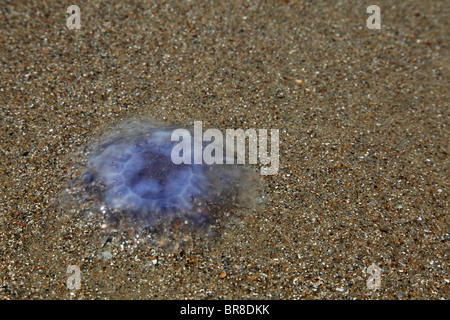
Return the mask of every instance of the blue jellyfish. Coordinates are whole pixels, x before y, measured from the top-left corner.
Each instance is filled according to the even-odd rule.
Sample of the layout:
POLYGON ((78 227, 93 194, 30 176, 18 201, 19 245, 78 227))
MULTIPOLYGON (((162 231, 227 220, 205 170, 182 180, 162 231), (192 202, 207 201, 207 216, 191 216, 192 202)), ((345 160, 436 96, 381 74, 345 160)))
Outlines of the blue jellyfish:
POLYGON ((82 182, 84 191, 92 198, 100 202, 101 212, 108 221, 120 220, 133 221, 135 227, 155 227, 177 223, 187 224, 197 227, 211 223, 211 216, 220 217, 221 211, 228 210, 233 206, 254 206, 261 200, 261 181, 258 174, 253 169, 240 165, 221 164, 189 163, 174 164, 171 157, 172 151, 177 142, 171 140, 172 132, 180 126, 164 125, 153 121, 131 120, 122 123, 115 127, 90 149, 82 182))

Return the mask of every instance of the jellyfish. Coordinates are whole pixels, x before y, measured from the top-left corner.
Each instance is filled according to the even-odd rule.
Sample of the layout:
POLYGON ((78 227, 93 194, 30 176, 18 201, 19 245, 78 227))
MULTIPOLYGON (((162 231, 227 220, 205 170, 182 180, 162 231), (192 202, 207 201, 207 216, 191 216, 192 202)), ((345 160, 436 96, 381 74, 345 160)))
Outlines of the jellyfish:
MULTIPOLYGON (((80 177, 76 179, 78 198, 97 204, 90 207, 90 211, 94 211, 105 220, 106 225, 120 225, 136 230, 150 230, 161 233, 177 229, 187 229, 191 231, 205 230, 216 222, 224 219, 232 211, 241 208, 255 208, 263 202, 262 181, 255 169, 244 165, 231 164, 207 164, 194 161, 194 154, 189 155, 191 161, 184 163, 174 163, 172 156, 174 148, 179 142, 173 140, 172 133, 182 126, 164 124, 151 120, 138 120, 134 119, 122 122, 100 137, 88 150, 85 155, 85 164, 80 177)), ((192 141, 192 151, 196 148, 197 141, 192 141)), ((201 140, 201 148, 205 148, 205 143, 201 140)))

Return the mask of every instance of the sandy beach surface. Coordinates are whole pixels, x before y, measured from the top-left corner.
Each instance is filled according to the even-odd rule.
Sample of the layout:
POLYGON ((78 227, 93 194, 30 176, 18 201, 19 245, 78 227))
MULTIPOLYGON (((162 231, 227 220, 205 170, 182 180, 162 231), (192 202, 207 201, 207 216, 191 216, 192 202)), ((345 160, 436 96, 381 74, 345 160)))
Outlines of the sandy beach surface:
POLYGON ((0 299, 449 299, 448 143, 449 139, 449 1, 272 1, 73 1, 80 9, 80 30, 67 28, 67 4, 60 1, 0 1, 0 299), (132 117, 188 126, 200 120, 205 128, 279 129, 279 172, 275 175, 264 176, 266 203, 257 209, 239 207, 227 212, 233 219, 224 218, 217 228, 217 237, 197 240, 186 250, 168 251, 135 238, 106 235, 101 221, 76 215, 86 203, 79 200, 76 207, 60 206, 75 166, 83 161, 83 151, 93 139, 121 121, 132 117), (367 7, 373 3, 381 8, 381 29, 367 28, 367 7), (80 271, 80 288, 71 288, 68 281, 74 266, 80 271))

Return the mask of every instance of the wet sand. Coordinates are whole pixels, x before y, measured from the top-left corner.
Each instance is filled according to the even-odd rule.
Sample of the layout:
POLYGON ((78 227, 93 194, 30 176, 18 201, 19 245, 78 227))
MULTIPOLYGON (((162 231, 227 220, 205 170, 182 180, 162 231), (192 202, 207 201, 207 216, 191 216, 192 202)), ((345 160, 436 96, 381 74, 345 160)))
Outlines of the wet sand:
POLYGON ((81 30, 67 29, 67 6, 58 1, 0 1, 0 144, 1 150, 0 253, 0 297, 4 299, 448 299, 449 241, 448 197, 449 3, 444 1, 377 2, 381 9, 381 31, 366 28, 366 8, 372 3, 288 1, 172 1, 153 4, 147 1, 77 2, 81 10, 81 30), (268 202, 258 210, 236 208, 234 222, 220 225, 220 237, 193 245, 190 250, 169 252, 128 239, 105 236, 100 221, 81 219, 57 206, 75 164, 82 161, 80 151, 98 134, 129 117, 149 117, 162 122, 189 125, 202 120, 204 128, 280 129, 280 166, 278 174, 264 177, 268 202), (367 268, 374 264, 381 268, 380 289, 374 290, 367 287, 367 268), (77 265, 81 272, 80 290, 69 290, 67 267, 77 265))

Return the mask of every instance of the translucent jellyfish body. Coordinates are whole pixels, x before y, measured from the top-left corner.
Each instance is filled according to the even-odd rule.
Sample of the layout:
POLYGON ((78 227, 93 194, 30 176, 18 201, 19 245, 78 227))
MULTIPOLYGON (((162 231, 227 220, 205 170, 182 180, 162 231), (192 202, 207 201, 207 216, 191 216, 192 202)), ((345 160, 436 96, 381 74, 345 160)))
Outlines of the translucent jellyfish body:
POLYGON ((170 126, 150 121, 133 120, 121 123, 101 138, 89 149, 81 178, 76 180, 78 202, 90 202, 89 210, 104 218, 106 224, 115 227, 119 226, 138 231, 143 229, 150 230, 155 234, 162 234, 174 238, 173 230, 182 230, 181 233, 204 230, 222 219, 232 211, 242 207, 254 207, 261 202, 262 186, 259 174, 251 168, 240 165, 194 163, 193 158, 190 164, 175 164, 171 157, 173 148, 180 142, 172 141, 172 132, 181 126, 170 126))

